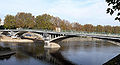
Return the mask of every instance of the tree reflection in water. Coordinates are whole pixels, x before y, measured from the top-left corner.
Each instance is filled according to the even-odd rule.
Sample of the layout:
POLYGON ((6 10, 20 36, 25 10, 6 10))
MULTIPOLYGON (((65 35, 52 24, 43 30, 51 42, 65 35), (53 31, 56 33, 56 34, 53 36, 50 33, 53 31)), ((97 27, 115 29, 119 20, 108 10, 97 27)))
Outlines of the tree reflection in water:
POLYGON ((0 60, 6 60, 10 59, 11 56, 15 54, 15 50, 14 52, 10 47, 4 47, 0 46, 0 60))
MULTIPOLYGON (((69 61, 63 57, 61 53, 59 52, 59 48, 51 49, 46 49, 42 47, 39 47, 43 45, 40 45, 39 46, 37 45, 38 46, 34 45, 36 46, 32 45, 27 46, 29 45, 25 46, 24 44, 24 46, 17 48, 17 50, 25 55, 29 56, 41 61, 51 63, 49 64, 60 65, 76 65, 70 62, 72 61, 69 61), (23 47, 24 47, 24 48, 23 49, 23 47)), ((17 54, 15 55, 18 56, 17 54)), ((16 57, 18 58, 20 57, 16 57)))
POLYGON ((10 59, 11 56, 15 54, 9 54, 11 55, 0 56, 0 60, 6 60, 10 59))
MULTIPOLYGON (((95 41, 91 40, 89 41, 81 39, 79 40, 81 41, 62 41, 57 43, 61 45, 61 48, 59 49, 46 49, 42 47, 44 47, 44 43, 2 43, 1 41, 0 46, 7 47, 9 47, 14 50, 16 50, 16 54, 10 57, 10 59, 6 61, 2 60, 0 60, 0 65, 11 65, 9 64, 14 65, 74 65, 74 63, 78 64, 79 65, 101 65, 113 57, 117 54, 119 54, 119 51, 120 47, 116 45, 114 45, 106 41, 102 40, 93 40, 95 41), (16 62, 11 62, 14 61, 16 62)), ((111 65, 111 64, 107 64, 110 65, 111 65)), ((9 58, 8 56, 7 58, 9 58)), ((117 62, 113 62, 115 63, 117 62)), ((120 65, 119 63, 118 65, 120 65)), ((113 64, 114 65, 116 64, 113 64)))

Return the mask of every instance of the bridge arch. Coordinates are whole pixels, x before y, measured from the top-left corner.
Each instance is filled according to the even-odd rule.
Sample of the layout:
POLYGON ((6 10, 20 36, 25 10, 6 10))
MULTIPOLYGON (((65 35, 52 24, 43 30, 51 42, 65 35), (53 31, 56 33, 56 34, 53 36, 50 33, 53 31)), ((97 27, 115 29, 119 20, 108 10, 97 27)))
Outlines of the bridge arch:
MULTIPOLYGON (((0 30, 0 32, 12 32, 10 31, 17 32, 21 32, 19 33, 15 34, 20 36, 26 32, 33 32, 38 33, 42 36, 44 37, 42 38, 45 39, 44 34, 46 33, 50 35, 49 38, 51 39, 48 41, 53 42, 54 42, 54 41, 63 39, 71 37, 76 37, 85 36, 94 38, 105 39, 109 40, 114 41, 120 42, 120 36, 119 35, 115 36, 116 35, 101 34, 94 34, 90 33, 92 34, 87 33, 89 34, 85 33, 80 33, 66 32, 57 32, 53 31, 39 30, 33 30, 27 29, 29 30, 24 29, 18 30, 14 29, 16 30, 0 30)), ((44 40, 44 41, 45 41, 46 40, 44 40)))

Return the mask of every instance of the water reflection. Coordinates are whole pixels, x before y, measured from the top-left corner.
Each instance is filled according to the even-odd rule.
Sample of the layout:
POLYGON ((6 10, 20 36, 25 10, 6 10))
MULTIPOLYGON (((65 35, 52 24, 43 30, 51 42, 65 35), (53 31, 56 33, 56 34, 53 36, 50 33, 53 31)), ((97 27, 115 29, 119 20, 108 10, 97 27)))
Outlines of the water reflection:
POLYGON ((10 47, 6 47, 0 46, 0 60, 6 60, 10 59, 11 56, 15 54, 15 50, 14 52, 10 47))
POLYGON ((22 61, 28 60, 32 58, 33 58, 37 60, 39 60, 43 62, 46 62, 53 65, 67 65, 65 64, 71 65, 75 65, 69 61, 65 59, 59 51, 59 48, 51 49, 47 49, 43 48, 43 45, 45 44, 40 43, 42 44, 38 43, 27 43, 29 44, 23 43, 11 43, 13 44, 7 43, 1 43, 0 45, 6 47, 10 47, 14 50, 16 50, 16 54, 13 56, 17 59, 15 60, 22 61))
POLYGON ((109 41, 101 40, 97 40, 87 41, 88 40, 84 41, 64 41, 58 42, 60 43, 62 47, 61 50, 62 50, 61 52, 63 56, 74 63, 77 63, 77 65, 101 65, 106 62, 110 60, 112 58, 118 54, 119 54, 120 50, 120 47, 111 43, 107 42, 109 41))
POLYGON ((11 55, 0 56, 0 60, 9 60, 13 54, 9 54, 11 55))
MULTIPOLYGON (((31 47, 26 46, 28 47, 25 46, 25 48, 20 47, 18 50, 22 53, 23 53, 28 56, 32 57, 38 60, 47 62, 51 64, 58 65, 67 65, 65 64, 70 65, 74 65, 74 64, 67 60, 65 60, 65 59, 59 51, 59 48, 52 49, 38 48, 37 47, 32 45, 31 47)), ((39 47, 39 46, 38 45, 38 47, 39 47)), ((20 53, 19 52, 19 54, 20 54, 20 53)), ((24 58, 25 58, 25 57, 24 56, 24 58)))
MULTIPOLYGON (((92 39, 91 41, 86 41, 82 39, 83 40, 73 41, 64 41, 58 42, 61 46, 61 48, 59 49, 47 49, 43 48, 44 46, 44 44, 42 43, 4 43, 0 42, 0 46, 6 47, 10 47, 12 49, 16 51, 16 54, 11 56, 7 61, 4 61, 0 60, 0 65, 76 65, 74 64, 79 65, 101 65, 109 60, 113 57, 117 55, 118 54, 119 54, 120 47, 116 45, 114 45, 106 41, 102 40, 97 40, 97 41, 92 39)), ((74 40, 73 38, 72 40, 74 40)))

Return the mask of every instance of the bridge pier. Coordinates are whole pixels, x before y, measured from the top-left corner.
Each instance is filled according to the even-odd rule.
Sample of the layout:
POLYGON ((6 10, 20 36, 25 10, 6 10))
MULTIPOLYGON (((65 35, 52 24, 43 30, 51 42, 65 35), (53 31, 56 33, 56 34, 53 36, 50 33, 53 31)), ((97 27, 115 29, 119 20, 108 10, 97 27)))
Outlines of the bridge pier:
POLYGON ((4 32, 0 32, 0 36, 2 33, 4 32))
POLYGON ((60 45, 56 43, 52 42, 50 42, 51 38, 52 40, 52 36, 55 36, 53 38, 55 38, 57 37, 57 35, 52 35, 50 33, 48 37, 45 37, 44 42, 45 42, 44 47, 45 48, 60 48, 60 45))
POLYGON ((60 45, 56 43, 52 42, 49 42, 45 41, 44 48, 60 48, 60 45))
MULTIPOLYGON (((44 35, 46 35, 49 34, 50 35, 49 38, 50 40, 48 40, 49 41, 49 43, 47 43, 48 47, 50 47, 52 44, 48 44, 51 43, 51 41, 54 41, 57 40, 61 38, 62 39, 62 38, 73 37, 75 36, 75 37, 80 37, 80 36, 83 36, 83 37, 92 37, 92 38, 105 39, 105 40, 111 40, 111 41, 120 42, 120 36, 117 33, 116 35, 109 35, 107 34, 106 36, 105 34, 88 34, 88 33, 74 33, 73 32, 71 33, 71 32, 60 32, 58 33, 58 32, 54 32, 55 31, 51 32, 51 31, 40 31, 40 30, 32 30, 32 29, 11 29, 11 30, 7 30, 6 28, 5 30, 0 30, 0 34, 2 34, 2 35, 9 35, 6 32, 9 32, 10 33, 10 36, 13 36, 13 38, 15 38, 15 35, 19 35, 20 38, 20 35, 22 35, 23 33, 25 33, 25 32, 34 32, 37 33, 41 35, 41 38, 43 38, 44 41, 46 42, 43 37, 44 37, 44 35), (4 33, 5 32, 5 33, 4 33)), ((17 36, 16 36, 17 37, 17 36)))
POLYGON ((51 35, 49 35, 49 39, 52 39, 51 35))
POLYGON ((58 37, 55 35, 54 35, 55 37, 54 38, 58 37))

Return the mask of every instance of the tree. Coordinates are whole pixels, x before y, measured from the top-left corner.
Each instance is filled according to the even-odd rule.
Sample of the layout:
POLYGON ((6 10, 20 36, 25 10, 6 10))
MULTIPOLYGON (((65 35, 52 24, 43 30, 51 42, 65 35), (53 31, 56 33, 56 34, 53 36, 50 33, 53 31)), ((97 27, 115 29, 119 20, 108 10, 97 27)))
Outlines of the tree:
POLYGON ((1 17, 0 19, 0 27, 1 25, 1 17))
POLYGON ((73 24, 72 22, 73 30, 78 31, 82 31, 83 27, 82 25, 76 22, 74 22, 73 24))
POLYGON ((72 31, 72 25, 69 21, 65 21, 66 26, 66 30, 70 31, 71 29, 72 31))
POLYGON ((84 27, 84 31, 89 32, 94 32, 94 26, 91 24, 85 24, 84 27))
POLYGON ((116 17, 115 20, 119 20, 120 22, 120 16, 119 18, 120 14, 120 0, 106 0, 106 2, 107 2, 109 7, 107 9, 107 13, 109 13, 111 15, 116 12, 118 12, 116 17))
POLYGON ((15 15, 16 27, 21 28, 33 28, 35 24, 34 18, 35 20, 34 15, 33 17, 31 13, 27 13, 21 12, 19 13, 17 13, 16 17, 15 15))
POLYGON ((104 32, 107 33, 112 33, 112 27, 109 25, 105 26, 104 27, 104 32))
POLYGON ((118 26, 113 26, 112 31, 112 33, 116 34, 120 33, 120 27, 118 26))
POLYGON ((60 23, 62 20, 58 17, 53 17, 52 15, 50 22, 52 22, 52 24, 56 27, 60 27, 60 23))
POLYGON ((1 19, 0 17, 0 21, 1 23, 1 19))
POLYGON ((52 23, 52 28, 54 31, 56 27, 60 27, 60 23, 62 20, 58 17, 51 16, 50 22, 52 23))
POLYGON ((95 32, 103 32, 103 29, 104 27, 100 25, 97 25, 96 28, 95 32))
POLYGON ((50 29, 48 30, 52 29, 53 25, 50 21, 51 21, 51 16, 47 14, 42 14, 44 15, 40 15, 36 16, 35 20, 36 24, 35 26, 39 29, 50 29))
POLYGON ((7 28, 11 29, 12 28, 16 28, 15 17, 11 15, 6 15, 4 21, 4 27, 7 28))
POLYGON ((65 20, 62 21, 58 24, 60 24, 60 28, 63 30, 66 30, 66 25, 65 20))

